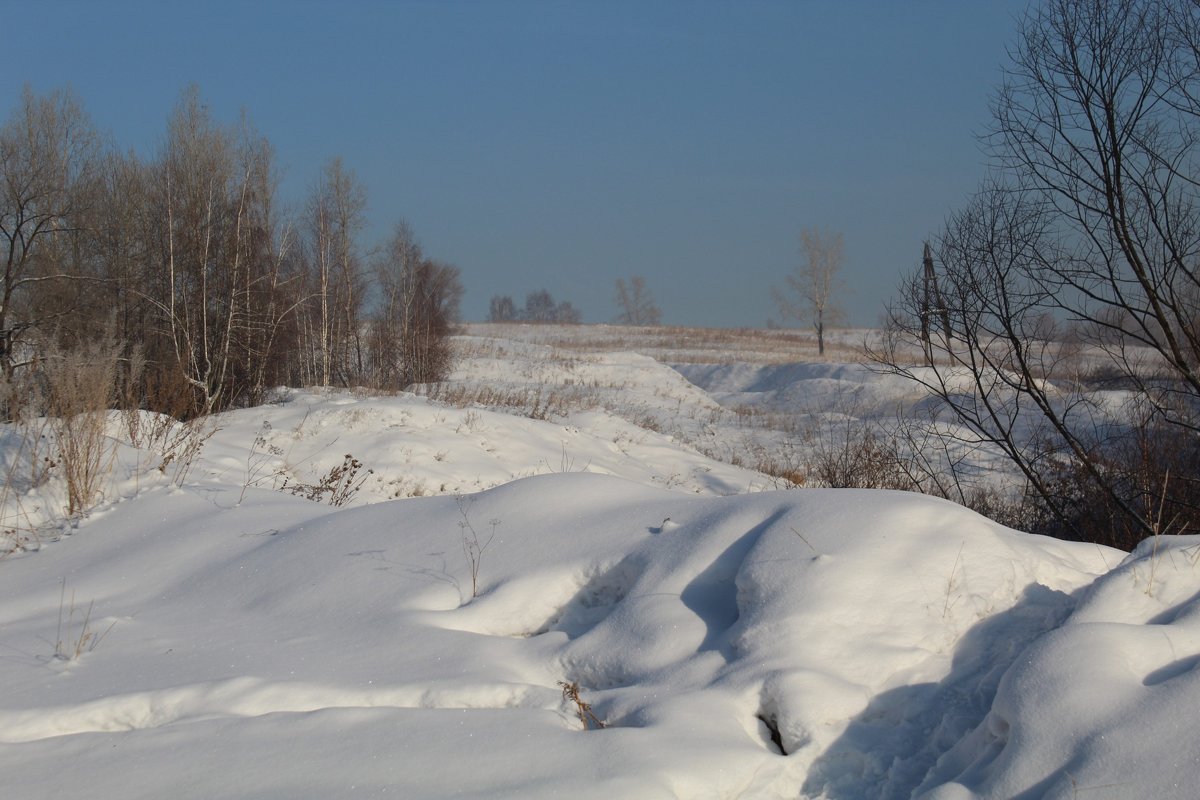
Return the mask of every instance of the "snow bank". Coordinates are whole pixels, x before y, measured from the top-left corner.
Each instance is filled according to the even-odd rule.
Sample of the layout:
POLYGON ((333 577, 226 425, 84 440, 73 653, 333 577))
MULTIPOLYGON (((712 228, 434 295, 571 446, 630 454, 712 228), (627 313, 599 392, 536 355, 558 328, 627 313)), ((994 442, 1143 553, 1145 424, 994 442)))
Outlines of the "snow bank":
POLYGON ((991 709, 981 724, 949 753, 925 782, 926 797, 941 799, 1031 797, 1060 798, 1195 797, 1200 758, 1195 745, 1195 710, 1200 691, 1200 621, 1200 537, 1164 537, 1146 541, 1119 566, 1091 585, 1067 623, 1036 641, 1003 677, 991 709))
POLYGON ((1074 606, 1073 596, 1120 554, 1015 534, 946 502, 907 494, 827 490, 705 498, 586 473, 530 477, 469 497, 418 498, 334 510, 276 492, 253 492, 239 506, 212 488, 156 489, 84 523, 74 537, 2 564, 0 766, 13 797, 60 797, 84 785, 96 797, 330 797, 361 791, 425 797, 701 797, 890 796, 907 793, 960 737, 985 720, 1000 674, 1028 642, 1060 623, 1074 606), (77 658, 55 656, 55 641, 80 637, 85 604, 102 639, 77 658), (606 729, 585 731, 558 682, 575 683, 606 729), (472 528, 489 542, 479 557, 477 597, 461 542, 472 528))

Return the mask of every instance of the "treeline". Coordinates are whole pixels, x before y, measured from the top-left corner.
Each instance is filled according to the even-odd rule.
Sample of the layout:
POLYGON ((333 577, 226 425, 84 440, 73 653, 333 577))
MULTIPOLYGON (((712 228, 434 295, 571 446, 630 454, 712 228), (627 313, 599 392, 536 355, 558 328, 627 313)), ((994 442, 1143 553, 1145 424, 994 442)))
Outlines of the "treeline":
MULTIPOLYGON (((539 323, 580 324, 582 318, 581 313, 568 301, 556 301, 550 292, 543 289, 528 293, 523 307, 518 307, 510 295, 494 295, 490 301, 488 321, 492 323, 516 322, 539 323)), ((642 276, 633 275, 628 283, 622 278, 617 279, 615 285, 615 301, 620 313, 613 322, 620 325, 653 326, 661 324, 662 314, 642 276)))
POLYGON ((449 337, 463 292, 457 268, 425 256, 408 226, 400 221, 386 244, 365 252, 359 241, 365 225, 366 197, 360 181, 337 157, 328 161, 298 210, 287 212, 277 190, 278 172, 271 143, 244 119, 230 126, 214 121, 195 88, 186 90, 169 117, 160 151, 147 158, 105 144, 78 100, 69 90, 39 95, 28 89, 0 130, 0 361, 5 389, 4 413, 9 416, 25 395, 44 355, 111 341, 119 368, 121 402, 183 418, 261 402, 270 387, 278 385, 364 386, 386 390, 442 379, 450 367, 449 337))
POLYGON ((543 289, 527 294, 524 307, 517 307, 511 296, 505 295, 494 295, 490 301, 488 321, 493 323, 508 322, 579 324, 582 318, 580 312, 568 301, 556 301, 550 292, 543 289))

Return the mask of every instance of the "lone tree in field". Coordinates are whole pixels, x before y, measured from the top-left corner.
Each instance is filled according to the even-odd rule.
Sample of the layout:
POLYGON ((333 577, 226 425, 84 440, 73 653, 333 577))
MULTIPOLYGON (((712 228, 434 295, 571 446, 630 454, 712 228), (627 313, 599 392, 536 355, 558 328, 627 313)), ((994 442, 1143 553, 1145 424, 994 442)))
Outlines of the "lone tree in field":
POLYGON ((893 371, 920 383, 974 438, 1003 451, 1024 478, 1024 494, 1033 504, 1029 525, 1040 532, 1128 547, 1147 536, 1200 530, 1200 191, 1200 5, 1188 0, 1050 0, 1025 16, 1002 84, 994 100, 989 145, 996 170, 969 204, 951 218, 921 272, 913 275, 891 313, 892 346, 877 355, 893 371), (951 332, 944 346, 930 335, 929 273, 936 278, 951 332), (914 369, 907 354, 924 346, 930 368, 914 369), (1121 391, 1122 408, 1111 407, 1113 389, 1121 391))
POLYGON ((800 262, 792 273, 785 276, 785 288, 772 287, 772 296, 782 318, 800 321, 810 320, 817 335, 819 354, 825 355, 825 332, 827 325, 835 323, 841 317, 841 311, 834 301, 834 295, 840 284, 838 275, 843 265, 843 241, 842 234, 826 230, 804 229, 800 235, 800 262))
POLYGON ((628 284, 619 277, 616 282, 616 302, 621 311, 617 318, 617 324, 637 326, 656 326, 661 324, 661 311, 655 302, 642 276, 631 276, 628 284))

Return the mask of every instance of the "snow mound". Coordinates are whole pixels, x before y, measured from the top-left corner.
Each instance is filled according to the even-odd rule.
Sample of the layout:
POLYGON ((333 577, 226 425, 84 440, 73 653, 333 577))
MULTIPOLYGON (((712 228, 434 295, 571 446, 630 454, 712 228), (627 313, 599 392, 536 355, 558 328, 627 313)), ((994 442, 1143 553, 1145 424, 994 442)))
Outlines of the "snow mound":
POLYGON ((974 731, 946 755, 924 784, 927 798, 1104 797, 1193 798, 1200 762, 1194 742, 1196 698, 1200 695, 1200 537, 1163 537, 1147 540, 1118 567, 1094 582, 1064 625, 1037 640, 1005 674, 988 715, 974 731))
MULTIPOLYGON (((1002 714, 1014 732, 1024 712, 1010 676, 1027 667, 1019 653, 1083 624, 1058 627, 1076 606, 1078 594, 1122 554, 1013 533, 952 504, 912 494, 829 490, 707 497, 579 473, 530 477, 470 496, 417 498, 335 510, 282 494, 260 492, 239 505, 209 487, 157 488, 83 523, 76 537, 6 562, 0 592, 0 678, 7 689, 0 710, 0 767, 14 797, 59 797, 85 783, 96 797, 331 797, 358 791, 425 797, 694 797, 902 797, 959 763, 994 774, 981 760, 997 749, 984 735, 1002 714), (562 684, 575 685, 605 729, 585 726, 562 684), (76 657, 55 645, 81 636, 87 626, 104 637, 76 657), (478 536, 474 594, 468 536, 478 536)), ((1153 662, 1147 648, 1140 663, 1160 687, 1187 680, 1192 662, 1153 662)), ((1188 551, 1159 552, 1158 599, 1175 598, 1165 565, 1188 551)), ((1105 590, 1101 581, 1072 619, 1078 619, 1105 590)), ((1105 581, 1132 581, 1128 564, 1105 581)), ((1141 622, 1166 624, 1148 609, 1141 622)))

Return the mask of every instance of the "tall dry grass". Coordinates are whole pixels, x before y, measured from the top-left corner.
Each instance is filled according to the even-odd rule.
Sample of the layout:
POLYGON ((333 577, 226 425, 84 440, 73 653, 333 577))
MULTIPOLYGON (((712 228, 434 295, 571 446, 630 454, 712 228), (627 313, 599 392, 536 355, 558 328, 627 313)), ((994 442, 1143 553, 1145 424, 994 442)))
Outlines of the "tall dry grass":
POLYGON ((66 485, 68 517, 78 515, 94 505, 101 494, 101 486, 111 469, 116 451, 116 441, 107 435, 107 415, 116 400, 122 347, 113 337, 105 336, 67 349, 48 344, 39 362, 46 389, 46 414, 58 456, 58 467, 66 485))

